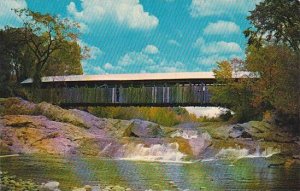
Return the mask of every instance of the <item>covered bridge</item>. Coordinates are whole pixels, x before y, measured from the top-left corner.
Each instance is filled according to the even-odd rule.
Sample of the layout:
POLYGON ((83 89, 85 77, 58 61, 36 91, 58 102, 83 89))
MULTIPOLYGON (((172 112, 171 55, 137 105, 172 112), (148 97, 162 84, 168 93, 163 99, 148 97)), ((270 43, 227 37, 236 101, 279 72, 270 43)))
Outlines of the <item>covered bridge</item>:
MULTIPOLYGON (((115 74, 93 75, 50 76, 42 78, 42 85, 41 89, 33 94, 36 101, 45 101, 56 104, 68 106, 94 106, 98 105, 113 106, 190 106, 209 105, 211 96, 208 90, 208 86, 216 82, 213 72, 187 72, 183 73, 151 73, 129 74, 115 74)), ((30 89, 32 83, 32 79, 28 79, 22 82, 22 85, 30 89)))

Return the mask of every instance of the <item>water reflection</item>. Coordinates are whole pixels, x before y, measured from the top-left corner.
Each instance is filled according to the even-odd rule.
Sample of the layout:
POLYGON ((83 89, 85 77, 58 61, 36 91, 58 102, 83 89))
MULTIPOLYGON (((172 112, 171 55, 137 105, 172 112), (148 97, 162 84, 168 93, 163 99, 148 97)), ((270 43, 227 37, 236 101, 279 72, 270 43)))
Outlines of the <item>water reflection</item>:
POLYGON ((300 168, 267 168, 267 162, 262 158, 242 159, 234 162, 227 160, 221 160, 206 162, 199 162, 190 164, 149 162, 99 159, 95 157, 83 158, 78 157, 66 158, 35 156, 24 156, 0 159, 0 166, 2 170, 26 179, 30 178, 41 182, 49 180, 55 180, 60 182, 63 190, 68 190, 76 186, 83 186, 83 184, 98 185, 104 186, 110 184, 133 188, 135 190, 143 190, 147 189, 160 190, 182 190, 186 189, 193 190, 202 190, 200 189, 212 190, 300 190, 300 168))

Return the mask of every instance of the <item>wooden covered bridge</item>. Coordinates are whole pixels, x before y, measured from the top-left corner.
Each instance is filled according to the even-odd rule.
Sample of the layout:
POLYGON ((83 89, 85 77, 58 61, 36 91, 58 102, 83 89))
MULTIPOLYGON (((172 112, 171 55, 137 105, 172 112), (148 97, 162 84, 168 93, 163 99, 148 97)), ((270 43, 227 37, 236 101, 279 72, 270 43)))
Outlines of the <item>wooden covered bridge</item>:
MULTIPOLYGON (((208 90, 208 86, 216 82, 215 78, 212 72, 188 72, 184 73, 156 73, 134 74, 116 74, 94 75, 53 76, 42 78, 42 88, 33 93, 35 101, 45 101, 50 103, 68 106, 154 106, 198 106, 209 105, 211 96, 208 90)), ((22 82, 22 84, 30 89, 32 83, 32 79, 28 79, 22 82)))

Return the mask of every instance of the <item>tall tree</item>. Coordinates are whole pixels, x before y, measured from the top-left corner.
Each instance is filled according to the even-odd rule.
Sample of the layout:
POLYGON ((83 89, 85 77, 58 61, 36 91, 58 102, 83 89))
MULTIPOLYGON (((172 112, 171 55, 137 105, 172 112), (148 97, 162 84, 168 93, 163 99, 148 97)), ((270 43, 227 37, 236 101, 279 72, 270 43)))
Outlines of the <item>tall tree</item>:
POLYGON ((256 7, 247 18, 253 26, 243 32, 249 39, 248 43, 251 45, 261 46, 264 41, 275 43, 282 43, 286 44, 290 47, 295 51, 299 51, 300 45, 300 0, 265 0, 256 6, 256 7))
POLYGON ((79 25, 76 23, 72 22, 67 19, 61 19, 56 16, 52 16, 49 14, 43 14, 39 13, 26 9, 19 9, 14 12, 23 20, 23 27, 24 31, 22 40, 26 43, 27 46, 32 52, 35 57, 34 62, 34 73, 33 78, 35 87, 39 87, 41 83, 41 79, 42 73, 49 63, 49 59, 53 56, 55 52, 66 47, 67 46, 63 46, 68 42, 76 42, 79 32, 78 33, 79 25))
POLYGON ((33 68, 31 64, 34 58, 32 54, 22 39, 22 33, 25 31, 21 28, 5 28, 4 30, 0 30, 0 84, 1 88, 0 96, 11 96, 13 91, 13 87, 18 83, 31 76, 31 72, 33 68))
POLYGON ((285 46, 272 45, 268 45, 260 48, 256 48, 252 46, 248 48, 246 61, 248 70, 257 73, 260 77, 252 84, 252 88, 254 95, 252 103, 256 107, 260 107, 264 111, 269 110, 273 110, 281 114, 289 115, 291 117, 295 118, 300 110, 299 98, 300 92, 299 88, 297 88, 299 82, 297 80, 300 72, 298 68, 299 60, 299 54, 297 54, 289 48, 285 46))
POLYGON ((266 100, 271 96, 278 97, 282 96, 276 90, 281 89, 285 89, 290 95, 283 93, 287 96, 286 105, 273 102, 275 99, 270 98, 270 101, 264 101, 275 108, 290 114, 294 113, 296 108, 298 115, 298 123, 300 123, 300 107, 299 109, 300 101, 300 64, 299 60, 300 54, 300 0, 265 0, 257 5, 255 9, 251 11, 251 15, 247 18, 253 26, 243 32, 248 38, 248 43, 250 47, 248 51, 250 52, 248 61, 251 69, 257 69, 257 71, 261 73, 261 79, 268 83, 267 76, 270 80, 272 78, 276 83, 277 88, 274 90, 274 86, 268 85, 262 88, 266 94, 268 92, 269 96, 264 95, 260 98, 266 100), (249 60, 253 60, 257 57, 259 57, 263 60, 260 60, 262 64, 260 66, 249 60), (254 50, 253 45, 257 48, 264 48, 265 53, 258 50, 254 50), (283 79, 286 81, 279 84, 279 78, 283 79), (293 103, 296 105, 290 107, 289 103, 293 103), (285 74, 282 78, 278 75, 285 74), (268 70, 270 72, 261 72, 268 70), (288 46, 290 50, 286 50, 288 46), (270 45, 270 48, 265 46, 270 45), (285 62, 282 58, 286 59, 285 62), (291 86, 288 84, 294 84, 291 86), (278 45, 277 47, 273 45, 278 45), (287 57, 288 55, 292 57, 287 57))

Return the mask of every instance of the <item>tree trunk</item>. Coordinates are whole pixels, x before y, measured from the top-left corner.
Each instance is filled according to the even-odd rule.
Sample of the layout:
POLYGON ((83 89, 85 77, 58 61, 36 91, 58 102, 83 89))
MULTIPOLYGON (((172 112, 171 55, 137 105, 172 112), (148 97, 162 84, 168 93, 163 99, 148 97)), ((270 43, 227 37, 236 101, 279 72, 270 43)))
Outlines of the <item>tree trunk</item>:
POLYGON ((32 84, 34 88, 40 88, 42 83, 41 77, 41 73, 42 69, 41 64, 37 63, 39 64, 36 64, 35 71, 33 77, 33 84, 32 84))

